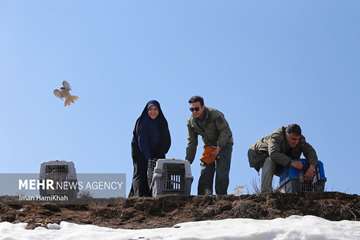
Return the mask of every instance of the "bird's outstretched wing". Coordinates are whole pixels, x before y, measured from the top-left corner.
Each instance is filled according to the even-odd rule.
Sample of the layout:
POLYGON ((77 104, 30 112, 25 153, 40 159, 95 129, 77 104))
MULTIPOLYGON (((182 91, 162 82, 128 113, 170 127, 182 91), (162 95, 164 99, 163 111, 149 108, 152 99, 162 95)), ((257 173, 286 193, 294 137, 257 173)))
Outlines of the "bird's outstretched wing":
POLYGON ((71 88, 70 84, 66 81, 64 80, 62 83, 63 87, 67 90, 71 90, 71 88))
POLYGON ((55 96, 61 99, 62 98, 63 98, 61 91, 57 89, 56 88, 53 92, 55 96))

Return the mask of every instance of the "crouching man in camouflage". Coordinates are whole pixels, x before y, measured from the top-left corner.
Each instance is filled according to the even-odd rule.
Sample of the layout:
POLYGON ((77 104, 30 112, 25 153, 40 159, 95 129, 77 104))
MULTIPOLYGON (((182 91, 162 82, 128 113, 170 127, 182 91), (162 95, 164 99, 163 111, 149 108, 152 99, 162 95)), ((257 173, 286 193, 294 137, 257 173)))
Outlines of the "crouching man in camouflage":
POLYGON ((223 115, 220 111, 205 106, 203 98, 199 96, 194 96, 189 100, 190 108, 192 115, 188 121, 188 142, 186 152, 186 160, 192 163, 195 157, 198 143, 198 134, 202 137, 205 147, 211 147, 213 150, 211 154, 213 157, 213 161, 208 162, 204 161, 201 162, 201 173, 198 185, 198 195, 213 194, 213 181, 214 175, 216 172, 215 183, 215 191, 217 195, 226 195, 229 183, 229 175, 233 142, 232 133, 228 124, 223 115))
POLYGON ((303 169, 303 165, 299 160, 302 153, 309 162, 310 166, 306 171, 304 175, 305 179, 312 179, 315 174, 315 167, 318 160, 316 152, 310 144, 306 142, 305 137, 302 135, 300 126, 296 124, 292 124, 288 126, 280 128, 268 136, 261 139, 254 145, 252 145, 248 151, 249 166, 254 168, 259 172, 260 168, 262 168, 261 179, 261 193, 272 192, 272 183, 273 175, 280 175, 283 168, 291 166, 299 170, 303 169))

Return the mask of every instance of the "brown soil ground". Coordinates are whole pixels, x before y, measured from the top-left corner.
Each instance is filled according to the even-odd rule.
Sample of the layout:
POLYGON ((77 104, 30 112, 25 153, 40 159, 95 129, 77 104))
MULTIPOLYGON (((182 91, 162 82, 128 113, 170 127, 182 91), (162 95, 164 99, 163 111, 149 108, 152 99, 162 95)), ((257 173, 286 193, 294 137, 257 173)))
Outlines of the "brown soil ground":
POLYGON ((21 202, 12 197, 0 197, 0 221, 6 221, 14 223, 21 222, 27 222, 29 230, 38 226, 45 226, 49 223, 60 223, 61 220, 81 224, 92 224, 115 228, 137 229, 142 228, 171 227, 178 223, 191 221, 216 220, 230 218, 270 219, 295 215, 315 215, 330 220, 360 220, 360 196, 333 192, 324 193, 310 193, 284 194, 278 193, 258 195, 226 196, 194 196, 190 197, 176 196, 165 196, 158 198, 103 199, 90 199, 82 202, 72 203, 26 202, 21 202))

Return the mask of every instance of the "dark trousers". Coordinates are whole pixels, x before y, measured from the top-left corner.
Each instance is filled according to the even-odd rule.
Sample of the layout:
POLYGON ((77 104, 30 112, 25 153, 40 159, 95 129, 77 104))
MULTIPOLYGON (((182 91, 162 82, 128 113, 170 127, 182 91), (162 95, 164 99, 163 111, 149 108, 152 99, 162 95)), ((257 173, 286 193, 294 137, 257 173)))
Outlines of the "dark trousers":
POLYGON ((151 192, 149 188, 148 181, 147 173, 148 165, 148 160, 144 158, 144 157, 139 150, 137 146, 133 141, 131 146, 132 152, 133 167, 134 167, 132 183, 131 189, 129 193, 129 197, 146 197, 151 196, 151 192))
POLYGON ((151 194, 148 183, 147 174, 147 161, 143 158, 138 158, 140 159, 133 160, 134 171, 133 176, 131 190, 130 189, 129 197, 146 197, 151 196, 151 194))
POLYGON ((201 174, 199 179, 198 188, 198 195, 204 195, 213 193, 213 186, 214 174, 215 176, 215 191, 217 195, 226 195, 229 183, 229 175, 231 162, 232 150, 232 145, 229 145, 220 150, 218 158, 213 164, 207 165, 201 163, 201 174))

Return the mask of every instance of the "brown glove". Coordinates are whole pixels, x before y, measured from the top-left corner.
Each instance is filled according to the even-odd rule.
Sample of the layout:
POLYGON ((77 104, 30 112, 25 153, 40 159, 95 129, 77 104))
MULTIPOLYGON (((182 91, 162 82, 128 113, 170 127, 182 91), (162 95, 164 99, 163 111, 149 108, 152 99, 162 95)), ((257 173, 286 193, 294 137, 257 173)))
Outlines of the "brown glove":
POLYGON ((209 165, 215 162, 217 157, 217 147, 215 146, 205 146, 204 149, 204 151, 201 158, 200 159, 204 164, 209 165))

